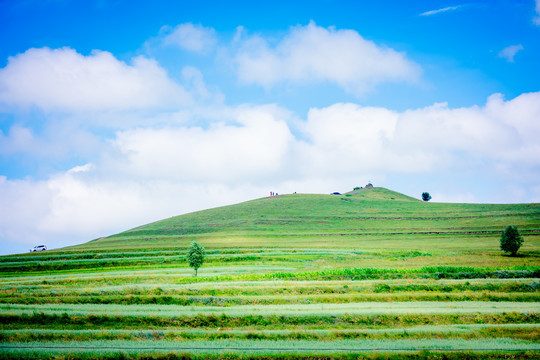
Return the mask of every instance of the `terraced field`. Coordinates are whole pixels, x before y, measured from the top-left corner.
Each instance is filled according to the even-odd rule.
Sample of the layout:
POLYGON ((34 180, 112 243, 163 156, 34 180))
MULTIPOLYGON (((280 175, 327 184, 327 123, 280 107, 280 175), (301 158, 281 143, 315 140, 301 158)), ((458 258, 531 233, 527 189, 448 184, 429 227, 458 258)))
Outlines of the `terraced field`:
POLYGON ((78 246, 40 253, 0 257, 0 358, 112 358, 227 358, 263 358, 267 359, 318 358, 470 358, 539 358, 540 352, 540 204, 501 205, 424 203, 385 189, 376 188, 339 196, 299 194, 260 199, 228 207, 218 208, 168 219, 78 246), (517 257, 504 256, 499 249, 500 232, 508 225, 516 225, 526 240, 517 257), (192 239, 207 247, 207 259, 196 278, 185 261, 185 254, 192 239))

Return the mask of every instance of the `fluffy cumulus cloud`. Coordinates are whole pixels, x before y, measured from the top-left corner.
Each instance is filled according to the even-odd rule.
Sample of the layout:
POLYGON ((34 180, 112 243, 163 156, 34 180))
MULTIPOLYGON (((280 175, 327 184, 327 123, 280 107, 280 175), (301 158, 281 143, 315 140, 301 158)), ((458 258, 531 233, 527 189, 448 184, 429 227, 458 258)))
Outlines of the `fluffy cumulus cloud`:
POLYGON ((23 107, 33 106, 46 111, 73 111, 134 110, 175 106, 191 102, 189 95, 183 87, 170 80, 165 70, 153 60, 143 57, 134 57, 131 64, 117 60, 111 53, 103 51, 95 51, 87 57, 69 48, 53 49, 42 48, 26 50, 28 51, 10 58, 5 68, 0 69, 0 104, 23 107))
POLYGON ((301 126, 307 140, 301 147, 302 156, 305 160, 306 171, 314 171, 313 175, 330 170, 337 173, 353 173, 359 171, 370 171, 379 170, 381 166, 389 166, 387 155, 391 154, 386 151, 387 144, 393 137, 399 114, 383 108, 362 107, 357 104, 348 104, 336 104, 326 108, 309 110, 307 121, 301 126))
POLYGON ((181 24, 172 29, 168 28, 161 29, 166 35, 163 36, 163 44, 178 46, 183 49, 194 52, 204 54, 209 52, 213 49, 217 42, 216 34, 214 29, 188 23, 181 24))
POLYGON ((485 106, 452 109, 446 104, 437 104, 428 107, 400 112, 395 112, 382 108, 363 107, 353 104, 337 104, 321 109, 311 109, 304 127, 308 140, 305 145, 305 153, 310 167, 331 168, 341 172, 358 170, 382 172, 414 172, 443 171, 450 168, 468 168, 471 161, 477 164, 504 164, 505 168, 535 167, 540 166, 540 159, 535 155, 540 149, 537 139, 540 129, 540 125, 536 119, 540 116, 540 93, 529 93, 506 102, 499 93, 491 96, 485 106))
POLYGON ((496 152, 508 168, 513 165, 522 166, 526 169, 534 170, 539 168, 540 160, 537 155, 540 153, 540 144, 538 140, 540 137, 540 122, 538 121, 540 114, 540 93, 525 93, 510 101, 504 101, 501 95, 495 95, 490 98, 486 106, 486 112, 495 123, 505 127, 505 138, 500 140, 497 145, 492 145, 498 147, 496 152))
POLYGON ((237 182, 246 179, 250 181, 261 180, 273 174, 280 169, 294 139, 284 119, 277 118, 274 106, 258 108, 244 107, 232 111, 236 117, 236 124, 220 122, 213 123, 208 128, 194 127, 164 128, 160 129, 144 128, 130 130, 118 133, 114 144, 121 156, 122 171, 128 172, 138 177, 155 177, 188 181, 213 181, 217 179, 224 182, 232 181, 237 182))
POLYGON ((338 30, 334 28, 322 28, 311 22, 306 26, 299 26, 291 28, 287 35, 275 44, 271 44, 265 39, 259 36, 253 36, 239 40, 241 44, 235 58, 239 79, 244 83, 260 85, 266 87, 285 82, 300 84, 319 82, 328 82, 336 84, 355 94, 361 94, 379 83, 391 81, 416 81, 420 72, 420 67, 407 58, 405 54, 365 39, 354 30, 338 30))

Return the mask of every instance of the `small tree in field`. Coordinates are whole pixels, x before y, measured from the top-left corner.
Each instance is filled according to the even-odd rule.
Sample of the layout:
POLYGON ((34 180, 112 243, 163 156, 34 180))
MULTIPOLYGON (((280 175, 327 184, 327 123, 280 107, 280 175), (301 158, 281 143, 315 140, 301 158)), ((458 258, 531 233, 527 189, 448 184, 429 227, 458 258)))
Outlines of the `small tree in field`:
POLYGON ((195 271, 195 276, 197 276, 198 267, 199 268, 200 268, 204 261, 205 255, 205 250, 203 246, 198 244, 195 240, 191 243, 191 245, 188 251, 187 258, 190 267, 192 267, 195 271))
POLYGON ((423 192, 422 195, 422 200, 427 202, 427 201, 431 200, 431 195, 427 192, 423 192))
POLYGON ((511 256, 515 256, 523 242, 523 239, 519 233, 516 226, 509 226, 501 233, 500 246, 501 250, 505 252, 510 252, 511 256))

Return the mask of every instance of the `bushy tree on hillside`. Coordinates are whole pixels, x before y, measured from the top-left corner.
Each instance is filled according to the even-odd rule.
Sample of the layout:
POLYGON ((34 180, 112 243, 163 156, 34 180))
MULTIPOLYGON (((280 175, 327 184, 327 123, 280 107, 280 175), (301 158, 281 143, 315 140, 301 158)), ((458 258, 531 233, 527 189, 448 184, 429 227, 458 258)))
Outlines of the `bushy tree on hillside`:
POLYGON ((431 195, 427 192, 423 192, 422 195, 422 200, 427 202, 427 201, 431 200, 431 195))
POLYGON ((519 233, 516 226, 507 226, 507 228, 502 232, 500 240, 500 247, 502 251, 511 253, 511 256, 515 256, 523 242, 523 239, 519 233))
POLYGON ((197 276, 198 267, 199 268, 200 268, 204 261, 205 257, 205 250, 203 246, 198 244, 195 240, 191 243, 191 245, 188 251, 187 258, 190 267, 192 267, 195 271, 195 276, 197 276))

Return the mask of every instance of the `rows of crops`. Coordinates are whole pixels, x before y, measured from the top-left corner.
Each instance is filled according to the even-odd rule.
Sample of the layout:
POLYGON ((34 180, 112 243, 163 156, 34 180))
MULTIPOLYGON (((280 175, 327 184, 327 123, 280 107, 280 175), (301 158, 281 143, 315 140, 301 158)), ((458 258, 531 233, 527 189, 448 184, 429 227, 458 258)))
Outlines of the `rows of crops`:
MULTIPOLYGON (((145 264, 130 268, 110 264, 108 271, 82 266, 75 272, 83 254, 49 254, 16 257, 18 263, 41 261, 49 255, 58 261, 74 261, 73 267, 48 273, 38 270, 15 273, 10 271, 13 261, 0 262, 7 270, 0 280, 0 339, 3 356, 11 358, 99 357, 103 358, 159 356, 217 357, 270 356, 344 357, 351 353, 385 357, 390 350, 393 357, 408 356, 424 350, 426 354, 453 353, 475 357, 488 356, 494 358, 507 354, 527 358, 538 354, 540 333, 540 269, 534 266, 492 267, 340 268, 307 272, 291 266, 294 262, 284 261, 289 267, 254 264, 258 261, 246 261, 230 266, 226 260, 216 266, 208 262, 196 278, 183 260, 173 267, 153 268, 145 264)), ((361 256, 346 252, 296 252, 299 262, 304 254, 328 261, 336 256, 361 256)), ((123 253, 123 258, 136 260, 180 255, 155 252, 123 253)), ((95 255, 96 259, 108 259, 104 253, 95 255)), ((276 255, 280 254, 295 255, 278 249, 276 255)))

